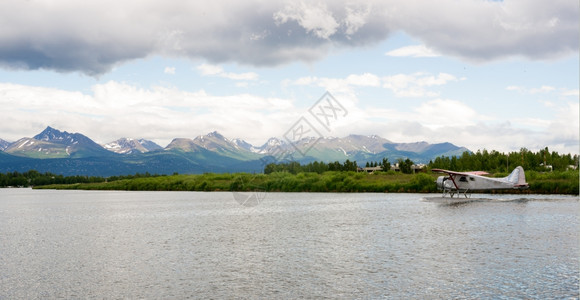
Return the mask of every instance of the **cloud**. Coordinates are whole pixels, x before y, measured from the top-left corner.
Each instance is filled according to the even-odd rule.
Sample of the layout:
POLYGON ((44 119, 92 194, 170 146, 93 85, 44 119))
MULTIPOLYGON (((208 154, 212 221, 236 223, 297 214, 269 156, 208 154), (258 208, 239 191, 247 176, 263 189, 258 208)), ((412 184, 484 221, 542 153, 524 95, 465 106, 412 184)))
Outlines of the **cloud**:
POLYGON ((43 69, 61 72, 80 72, 95 76, 106 73, 119 64, 156 55, 204 60, 214 64, 230 62, 256 66, 274 66, 297 61, 312 62, 323 58, 334 49, 366 46, 384 41, 391 32, 403 31, 422 43, 418 48, 397 49, 391 54, 426 55, 426 50, 475 62, 482 62, 516 56, 536 60, 555 59, 576 53, 579 46, 578 21, 579 16, 577 2, 565 0, 545 1, 464 1, 446 0, 426 2, 389 0, 359 1, 348 0, 330 1, 267 1, 259 0, 239 1, 215 0, 210 3, 194 2, 162 2, 154 0, 133 1, 93 0, 79 2, 71 0, 54 1, 44 0, 35 1, 5 0, 0 3, 0 67, 29 70, 43 69))
POLYGON ((355 88, 360 87, 382 87, 390 90, 398 97, 437 97, 439 93, 428 89, 432 87, 445 85, 450 82, 460 81, 464 79, 459 79, 453 75, 445 73, 441 73, 434 75, 422 72, 409 74, 399 74, 390 76, 380 77, 372 73, 354 74, 349 75, 345 78, 339 78, 317 77, 309 76, 299 78, 293 81, 287 81, 286 84, 303 85, 312 85, 319 86, 333 93, 340 93, 355 98, 355 88))
POLYGON ((550 122, 548 129, 550 136, 549 144, 561 145, 568 148, 571 148, 570 152, 577 153, 579 145, 580 123, 580 104, 577 102, 568 102, 565 106, 554 108, 556 110, 557 116, 554 120, 550 122))
POLYGON ((456 145, 466 147, 473 151, 482 150, 517 151, 524 146, 531 150, 538 150, 548 147, 554 152, 578 154, 579 140, 578 108, 577 104, 570 103, 569 107, 561 110, 556 119, 552 120, 539 118, 522 120, 498 121, 491 116, 482 115, 470 107, 455 100, 443 99, 437 99, 424 102, 416 109, 411 112, 372 109, 356 111, 356 109, 349 110, 349 115, 364 116, 341 128, 341 132, 346 132, 364 134, 376 134, 395 142, 409 142, 426 141, 430 143, 450 142, 456 145))
POLYGON ((539 88, 535 88, 530 90, 530 93, 533 94, 544 93, 548 93, 555 90, 555 88, 550 86, 546 86, 544 85, 539 88))
POLYGON ((215 65, 205 64, 201 64, 203 65, 199 65, 197 68, 201 73, 202 75, 207 76, 223 74, 224 72, 222 67, 215 65))
POLYGON ((518 118, 507 120, 498 120, 496 116, 483 114, 473 107, 461 101, 450 99, 434 99, 418 102, 415 108, 409 111, 392 108, 380 108, 375 105, 367 107, 363 106, 366 101, 360 100, 358 105, 350 106, 346 124, 337 129, 335 135, 356 133, 361 134, 376 134, 395 142, 409 142, 426 141, 430 143, 450 142, 456 145, 463 146, 473 151, 485 149, 503 151, 517 151, 522 147, 534 150, 542 149, 547 146, 552 150, 562 153, 578 153, 580 131, 578 103, 570 102, 563 106, 546 106, 545 110, 556 112, 525 118, 518 118))
POLYGON ((214 65, 202 64, 197 67, 201 74, 205 76, 217 76, 234 80, 256 80, 259 78, 258 74, 253 72, 239 73, 225 72, 222 67, 214 65))
MULTIPOLYGON (((216 130, 230 138, 241 137, 256 145, 260 145, 272 136, 281 137, 302 115, 307 114, 307 108, 297 106, 292 99, 259 96, 247 93, 243 93, 227 96, 216 96, 201 90, 190 92, 159 86, 144 88, 122 82, 111 81, 94 85, 89 93, 72 92, 58 89, 0 83, 0 117, 3 121, 1 138, 14 141, 24 136, 33 136, 49 125, 62 130, 82 133, 99 142, 109 142, 121 137, 146 138, 165 146, 172 138, 181 137, 190 138, 216 130)), ((329 135, 344 136, 351 134, 376 134, 396 142, 414 142, 424 140, 431 143, 448 142, 474 150, 483 149, 505 151, 519 150, 523 145, 530 149, 541 149, 547 146, 552 150, 567 153, 578 153, 580 128, 578 102, 570 101, 563 106, 546 106, 546 110, 552 110, 556 115, 551 119, 544 115, 533 118, 498 121, 492 116, 484 115, 468 105, 454 99, 433 99, 419 102, 412 111, 398 110, 392 107, 365 106, 365 100, 334 95, 348 111, 348 115, 336 123, 329 135)), ((315 82, 319 79, 309 78, 315 82)))
POLYGON ((164 73, 174 75, 175 73, 176 68, 174 67, 167 67, 164 69, 164 73))
POLYGON ((273 15, 277 25, 283 24, 288 22, 291 20, 296 21, 301 27, 305 29, 307 33, 311 33, 320 38, 328 40, 330 36, 336 33, 339 25, 331 13, 328 9, 327 5, 323 2, 306 3, 302 1, 288 2, 284 8, 273 15))
POLYGON ((424 45, 414 45, 412 46, 408 46, 392 50, 384 54, 388 56, 399 57, 436 57, 441 56, 433 50, 429 48, 424 45))
POLYGON ((369 73, 365 73, 361 75, 354 74, 350 75, 346 78, 346 82, 351 85, 360 86, 365 86, 376 87, 380 86, 380 81, 379 77, 373 74, 369 73))
POLYGON ((513 91, 524 92, 527 90, 523 87, 519 86, 510 86, 506 87, 506 90, 513 91))
POLYGON ((579 97, 580 95, 580 90, 577 89, 573 90, 566 89, 562 89, 561 94, 563 96, 579 97))
POLYGON ((578 24, 579 10, 577 3, 564 0, 558 0, 547 3, 540 1, 464 1, 443 0, 434 2, 400 1, 396 3, 390 1, 390 17, 393 27, 397 27, 424 43, 428 47, 440 53, 475 62, 482 62, 510 57, 525 57, 531 59, 554 59, 577 52, 579 44, 578 24))
POLYGON ((521 86, 510 86, 506 87, 506 90, 519 92, 519 93, 532 95, 539 94, 548 94, 554 92, 559 91, 559 95, 565 97, 578 97, 580 94, 579 90, 575 90, 563 88, 558 89, 551 86, 543 85, 538 88, 529 88, 521 86))
POLYGON ((506 87, 506 90, 512 91, 516 91, 525 94, 538 94, 549 93, 555 90, 555 88, 550 86, 542 85, 544 86, 542 86, 538 88, 528 88, 520 86, 510 86, 506 87))
POLYGON ((352 74, 344 78, 333 78, 309 76, 299 78, 295 80, 288 80, 282 83, 286 85, 291 84, 296 85, 319 86, 332 93, 343 98, 348 98, 356 101, 355 88, 360 87, 380 87, 380 79, 377 75, 370 73, 364 73, 362 74, 352 74))
POLYGON ((85 94, 56 89, 0 83, 0 106, 5 107, 0 113, 3 122, 1 138, 14 141, 26 135, 33 136, 49 125, 64 130, 83 133, 99 142, 108 142, 124 137, 153 139, 161 144, 167 144, 172 138, 181 137, 190 138, 216 130, 230 138, 241 137, 258 144, 264 143, 269 136, 279 136, 291 126, 298 114, 291 101, 286 99, 263 97, 247 94, 241 94, 229 96, 216 96, 208 94, 202 90, 195 92, 187 92, 176 89, 156 86, 148 88, 141 88, 125 83, 110 81, 106 83, 94 85, 90 94, 85 94))
POLYGON ((399 74, 382 78, 383 87, 391 90, 397 97, 434 97, 439 96, 437 92, 427 90, 428 87, 438 86, 447 84, 449 82, 461 80, 450 74, 444 73, 440 73, 436 76, 427 73, 419 72, 418 73, 408 74, 399 74))
POLYGON ((421 120, 422 125, 435 129, 447 126, 454 126, 460 123, 462 126, 473 125, 479 120, 481 121, 487 119, 487 118, 476 113, 476 111, 465 104, 458 101, 446 99, 435 99, 423 103, 414 109, 416 115, 414 119, 421 120))

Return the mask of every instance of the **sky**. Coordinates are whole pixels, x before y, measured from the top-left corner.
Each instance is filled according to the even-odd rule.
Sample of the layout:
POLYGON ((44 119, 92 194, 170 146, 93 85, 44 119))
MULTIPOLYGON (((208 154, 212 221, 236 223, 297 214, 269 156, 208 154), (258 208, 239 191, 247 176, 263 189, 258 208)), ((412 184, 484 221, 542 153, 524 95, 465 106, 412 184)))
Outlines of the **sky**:
POLYGON ((515 0, 495 1, 473 0, 407 1, 384 0, 286 1, 238 1, 70 0, 2 0, 0 8, 0 138, 11 141, 34 136, 49 126, 65 131, 82 133, 102 144, 124 137, 149 139, 165 147, 173 138, 190 138, 216 131, 229 138, 241 138, 256 146, 262 145, 271 137, 283 138, 303 124, 305 131, 327 137, 344 137, 350 134, 377 135, 394 142, 449 142, 473 150, 519 151, 522 147, 534 151, 545 148, 562 153, 579 153, 579 36, 579 2, 569 0, 515 0))

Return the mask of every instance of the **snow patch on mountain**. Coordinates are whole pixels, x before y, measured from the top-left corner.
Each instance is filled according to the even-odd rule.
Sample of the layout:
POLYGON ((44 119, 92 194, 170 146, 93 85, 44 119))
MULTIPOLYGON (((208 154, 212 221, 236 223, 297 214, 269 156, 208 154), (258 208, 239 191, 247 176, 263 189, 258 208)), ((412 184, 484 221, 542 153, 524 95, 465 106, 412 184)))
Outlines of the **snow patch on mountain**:
POLYGON ((10 142, 6 141, 7 140, 0 139, 0 151, 3 151, 8 148, 11 144, 10 142))
POLYGON ((144 153, 157 150, 161 150, 162 147, 151 141, 143 139, 138 139, 138 140, 131 138, 122 138, 115 141, 103 145, 104 148, 110 151, 121 154, 130 154, 139 152, 144 153))

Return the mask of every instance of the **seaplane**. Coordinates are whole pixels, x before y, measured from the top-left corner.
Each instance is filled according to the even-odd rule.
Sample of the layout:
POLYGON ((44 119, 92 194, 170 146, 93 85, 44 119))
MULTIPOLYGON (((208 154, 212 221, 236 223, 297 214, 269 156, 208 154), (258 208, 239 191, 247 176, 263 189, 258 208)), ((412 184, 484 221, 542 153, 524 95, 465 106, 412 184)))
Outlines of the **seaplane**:
POLYGON ((521 166, 517 166, 508 176, 501 178, 494 178, 484 176, 489 174, 483 171, 461 172, 452 171, 440 169, 432 169, 432 172, 443 173, 448 175, 438 177, 436 183, 438 190, 443 190, 443 199, 447 196, 451 198, 462 195, 466 198, 471 198, 471 191, 499 190, 512 189, 524 189, 529 188, 529 184, 526 183, 524 170, 521 166))

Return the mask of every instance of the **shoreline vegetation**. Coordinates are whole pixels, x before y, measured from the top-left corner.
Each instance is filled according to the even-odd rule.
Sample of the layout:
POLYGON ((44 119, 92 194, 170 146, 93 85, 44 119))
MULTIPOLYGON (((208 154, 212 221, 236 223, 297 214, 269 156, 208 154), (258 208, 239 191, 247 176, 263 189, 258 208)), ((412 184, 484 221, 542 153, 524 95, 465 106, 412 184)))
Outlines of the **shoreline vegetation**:
POLYGON ((356 161, 334 162, 311 162, 304 164, 294 161, 282 163, 271 163, 264 166, 264 172, 259 174, 241 173, 207 173, 195 175, 185 175, 174 173, 173 175, 141 174, 108 177, 68 176, 36 172, 38 171, 0 173, 0 187, 32 187, 38 189, 124 190, 131 191, 193 191, 284 192, 351 192, 361 193, 368 192, 391 193, 437 193, 435 179, 442 174, 431 173, 431 169, 437 168, 457 171, 486 170, 493 177, 505 177, 512 171, 508 166, 522 165, 530 188, 525 190, 484 191, 488 193, 531 194, 565 194, 578 195, 580 184, 578 166, 579 156, 575 155, 550 152, 547 147, 537 152, 533 152, 523 148, 518 152, 502 153, 484 150, 474 153, 466 151, 459 157, 438 157, 418 170, 410 159, 400 159, 393 167, 386 157, 376 162, 366 162, 366 169, 372 169, 374 173, 357 172, 363 170, 356 161))
MULTIPOLYGON (((29 184, 36 189, 101 190, 150 191, 228 191, 249 192, 253 191, 266 192, 343 192, 362 193, 367 192, 390 193, 438 193, 434 180, 441 174, 426 173, 406 174, 391 171, 368 174, 364 172, 342 171, 327 171, 322 173, 310 172, 302 172, 295 174, 287 172, 275 172, 267 174, 229 173, 220 174, 210 173, 195 175, 160 175, 140 174, 110 178, 87 177, 77 176, 73 178, 66 177, 61 178, 68 182, 59 183, 29 184)), ((579 194, 579 172, 576 170, 547 172, 526 171, 526 179, 531 188, 524 190, 509 190, 493 191, 488 193, 517 194, 579 194)), ((508 174, 498 173, 493 177, 502 177, 508 174)), ((28 182, 33 183, 33 179, 28 182)))

